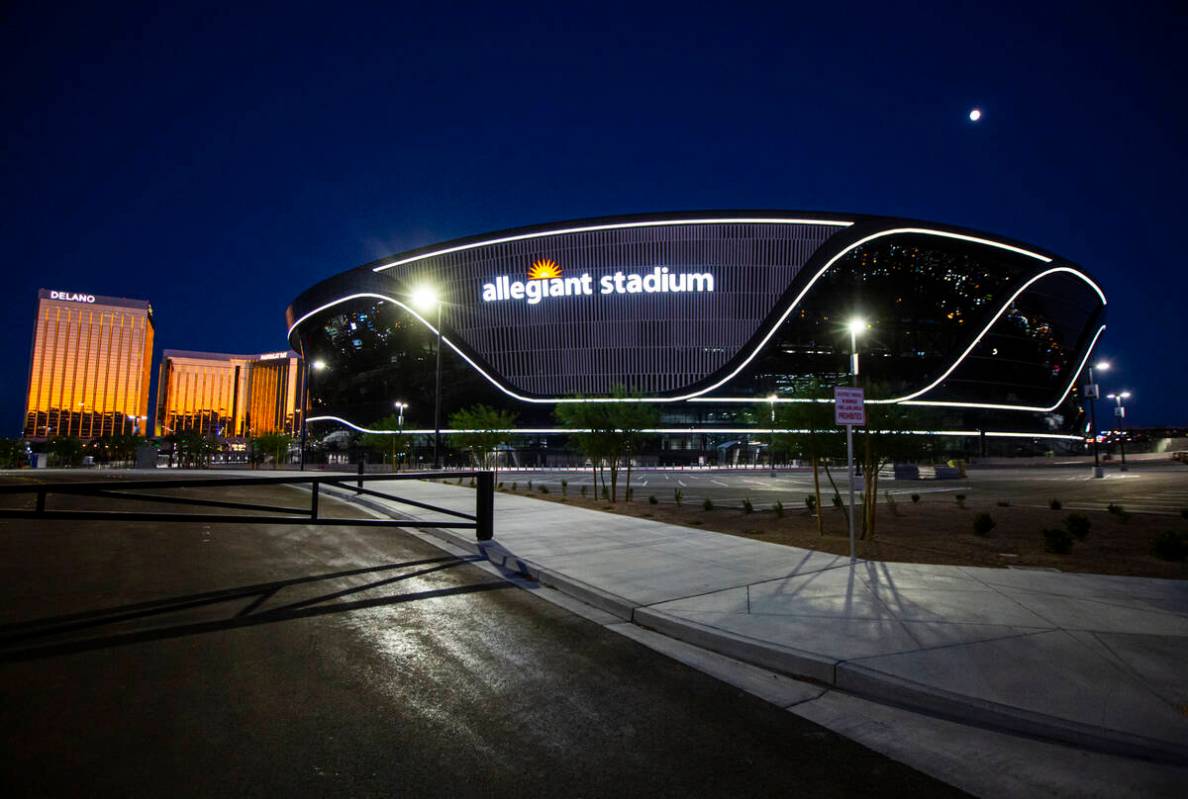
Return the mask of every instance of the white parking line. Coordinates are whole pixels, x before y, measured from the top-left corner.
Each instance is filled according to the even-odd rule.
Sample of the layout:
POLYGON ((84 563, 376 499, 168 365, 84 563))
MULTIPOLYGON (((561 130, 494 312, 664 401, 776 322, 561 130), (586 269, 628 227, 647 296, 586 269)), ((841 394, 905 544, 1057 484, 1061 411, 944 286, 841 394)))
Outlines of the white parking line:
POLYGON ((686 483, 682 480, 678 479, 677 481, 680 486, 685 487, 686 487, 686 483))

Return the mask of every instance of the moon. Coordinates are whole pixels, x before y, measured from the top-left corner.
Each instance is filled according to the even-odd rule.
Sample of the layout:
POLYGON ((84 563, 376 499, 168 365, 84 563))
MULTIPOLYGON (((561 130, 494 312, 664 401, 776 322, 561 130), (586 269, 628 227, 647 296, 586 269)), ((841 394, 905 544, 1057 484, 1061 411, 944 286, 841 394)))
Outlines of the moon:
POLYGON ((977 122, 981 119, 982 115, 982 111, 978 108, 973 108, 969 113, 968 117, 971 122, 977 122))

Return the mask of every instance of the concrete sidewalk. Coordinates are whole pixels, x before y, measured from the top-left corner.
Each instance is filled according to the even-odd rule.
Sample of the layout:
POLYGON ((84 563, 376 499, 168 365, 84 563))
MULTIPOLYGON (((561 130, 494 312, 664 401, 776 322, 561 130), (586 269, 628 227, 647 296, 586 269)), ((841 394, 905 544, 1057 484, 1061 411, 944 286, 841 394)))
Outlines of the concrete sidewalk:
MULTIPOLYGON (((496 498, 496 540, 480 547, 488 558, 644 627, 775 671, 806 678, 859 695, 952 718, 1047 737, 1113 753, 1188 763, 1188 582, 1016 570, 850 561, 838 556, 501 493, 496 498)), ((474 490, 440 483, 412 481, 368 488, 472 513, 474 490)), ((436 518, 431 512, 372 498, 363 504, 416 519, 436 518)), ((470 534, 433 529, 432 533, 480 551, 470 534)))

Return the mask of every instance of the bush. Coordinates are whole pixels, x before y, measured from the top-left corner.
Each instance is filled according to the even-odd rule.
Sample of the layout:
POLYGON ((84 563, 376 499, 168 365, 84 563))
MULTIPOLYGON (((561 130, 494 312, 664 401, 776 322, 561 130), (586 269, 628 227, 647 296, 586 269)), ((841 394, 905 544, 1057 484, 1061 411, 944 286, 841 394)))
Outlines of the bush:
POLYGON ((468 486, 472 488, 476 486, 476 479, 473 477, 471 477, 468 483, 468 486))
POLYGON ((917 493, 913 493, 909 496, 913 504, 919 503, 922 497, 917 493))
POLYGON ((1061 500, 1054 498, 1049 501, 1049 508, 1052 510, 1057 511, 1061 510, 1063 506, 1061 500))
POLYGON ((777 499, 773 506, 773 510, 775 511, 777 518, 783 518, 784 514, 784 507, 781 501, 777 499))
POLYGON ((1045 550, 1049 552, 1060 554, 1064 554, 1069 552, 1073 545, 1073 536, 1064 528, 1049 528, 1042 531, 1045 544, 1045 550))
POLYGON ((804 503, 809 514, 812 515, 816 512, 816 497, 813 495, 806 495, 804 498, 804 503))
POLYGON ((563 478, 560 482, 562 496, 567 496, 568 481, 563 478))
POLYGON ((648 500, 649 504, 653 505, 657 505, 658 503, 658 499, 654 496, 656 495, 649 495, 648 500))
POLYGON ((583 484, 580 488, 580 494, 582 498, 586 497, 588 488, 588 486, 583 484))
POLYGON ((675 503, 679 508, 682 504, 683 500, 683 490, 680 488, 674 488, 674 499, 675 503))
POLYGON ((703 502, 703 511, 711 511, 715 508, 711 499, 707 497, 703 502))
POLYGON ((957 505, 961 508, 965 508, 966 495, 962 494, 954 494, 957 505))
POLYGON ((539 488, 539 492, 542 494, 548 494, 551 492, 550 491, 547 485, 541 485, 539 488))
POLYGON ((990 532, 997 524, 988 513, 983 512, 977 514, 973 521, 973 530, 975 535, 982 537, 988 536, 990 532))
POLYGON ((1108 512, 1116 516, 1119 521, 1126 522, 1130 519, 1131 513, 1125 510, 1124 506, 1120 504, 1111 502, 1107 508, 1108 512))
POLYGON ((1083 514, 1071 513, 1065 519, 1065 527, 1072 536, 1078 540, 1084 540, 1087 536, 1090 530, 1091 524, 1089 518, 1083 514))
POLYGON ((752 502, 750 498, 746 497, 743 501, 742 506, 743 512, 746 514, 751 514, 754 510, 752 502))
POLYGON ((511 487, 511 492, 517 492, 518 488, 518 483, 514 480, 511 487))
POLYGON ((501 490, 500 491, 504 490, 504 483, 505 482, 501 481, 497 483, 497 490, 501 490))
POLYGON ((1169 561, 1184 561, 1188 555, 1188 534, 1169 530, 1156 535, 1152 543, 1152 554, 1157 558, 1169 561))
POLYGON ((527 489, 529 492, 533 490, 533 481, 530 479, 527 483, 527 489))

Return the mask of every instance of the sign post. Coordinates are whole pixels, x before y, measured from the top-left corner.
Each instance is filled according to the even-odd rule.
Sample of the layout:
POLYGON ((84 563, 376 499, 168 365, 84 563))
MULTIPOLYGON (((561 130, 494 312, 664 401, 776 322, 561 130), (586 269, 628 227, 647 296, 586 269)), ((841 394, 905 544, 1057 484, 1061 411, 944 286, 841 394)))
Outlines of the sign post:
POLYGON ((849 493, 849 525, 850 555, 852 563, 856 561, 856 541, 854 511, 854 472, 853 429, 855 425, 865 426, 864 389, 857 387, 840 387, 835 387, 835 424, 846 426, 849 493))

